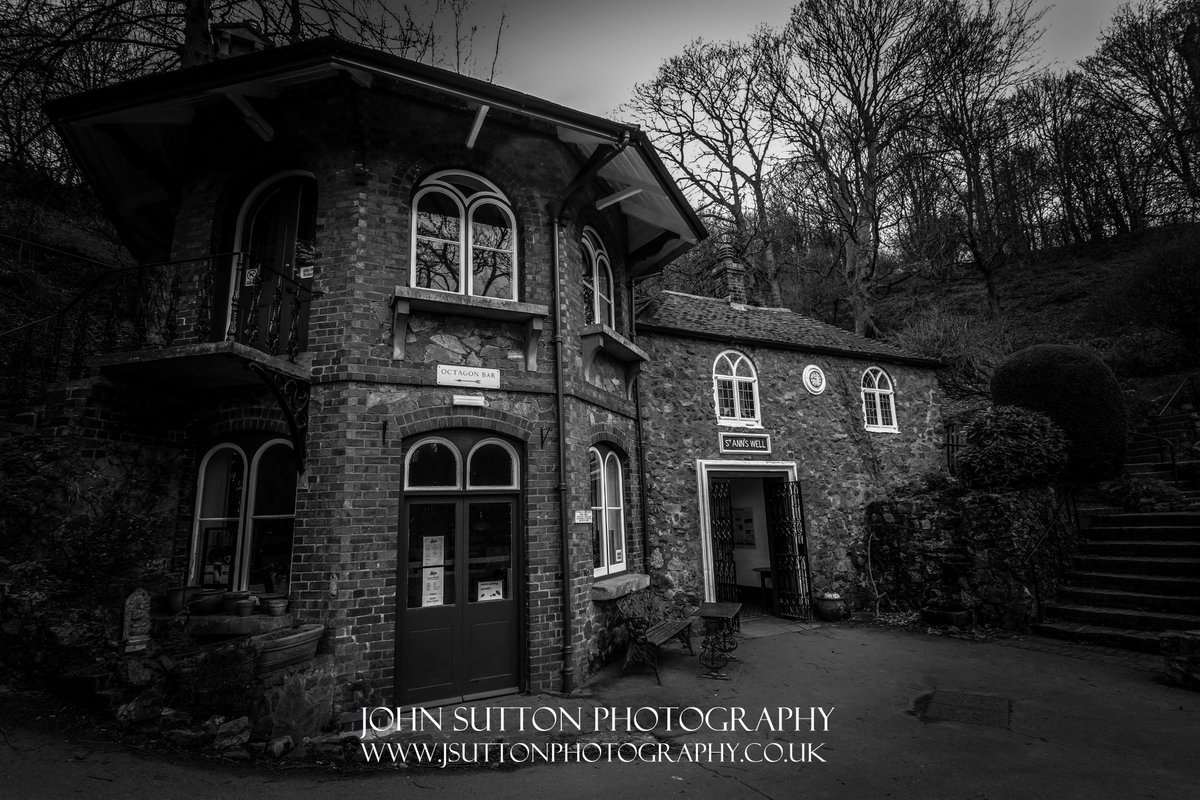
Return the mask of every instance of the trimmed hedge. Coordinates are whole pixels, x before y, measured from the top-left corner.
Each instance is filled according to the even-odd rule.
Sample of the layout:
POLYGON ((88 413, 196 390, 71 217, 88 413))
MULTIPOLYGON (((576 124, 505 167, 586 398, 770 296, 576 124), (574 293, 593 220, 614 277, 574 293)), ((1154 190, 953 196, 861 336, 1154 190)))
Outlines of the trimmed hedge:
POLYGON ((1044 414, 1015 406, 1001 406, 980 411, 964 428, 965 446, 956 461, 959 478, 973 488, 997 490, 1049 485, 1056 479, 1067 462, 1067 439, 1061 429, 1044 414))
POLYGON ((1091 482, 1119 474, 1124 456, 1127 426, 1123 394, 1113 373, 1099 358, 1083 348, 1064 345, 1036 345, 1014 354, 997 368, 991 383, 993 402, 996 406, 1018 406, 1045 414, 1062 429, 1068 439, 1068 461, 1063 477, 1074 482, 1091 482))

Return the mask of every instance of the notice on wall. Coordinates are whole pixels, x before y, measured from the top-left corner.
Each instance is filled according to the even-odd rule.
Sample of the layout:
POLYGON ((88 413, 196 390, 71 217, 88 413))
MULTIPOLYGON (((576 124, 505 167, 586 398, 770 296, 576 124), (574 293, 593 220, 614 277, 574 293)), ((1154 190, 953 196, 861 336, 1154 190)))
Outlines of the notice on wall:
POLYGON ((574 510, 574 523, 579 524, 592 524, 593 520, 593 512, 590 508, 585 510, 574 510))
POLYGON ((444 582, 444 574, 443 567, 428 567, 422 570, 422 607, 443 606, 444 582))
POLYGON ((749 507, 731 508, 732 516, 732 531, 734 548, 745 548, 752 549, 756 547, 756 541, 753 514, 753 509, 749 507))
POLYGON ((423 547, 422 566, 426 567, 443 565, 445 561, 444 536, 425 536, 423 539, 423 547))
POLYGON ((465 386, 477 388, 498 388, 500 384, 500 370, 494 369, 457 365, 436 364, 436 381, 438 385, 447 386, 465 386))

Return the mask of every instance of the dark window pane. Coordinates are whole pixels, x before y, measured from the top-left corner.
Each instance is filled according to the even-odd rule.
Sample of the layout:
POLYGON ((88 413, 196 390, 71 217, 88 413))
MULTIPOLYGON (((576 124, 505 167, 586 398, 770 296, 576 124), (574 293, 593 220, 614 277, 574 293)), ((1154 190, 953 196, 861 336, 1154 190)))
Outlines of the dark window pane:
POLYGON ((407 608, 418 608, 451 605, 455 603, 454 575, 455 563, 456 503, 411 503, 408 511, 407 608))
POLYGON ((486 203, 475 208, 472 212, 472 244, 477 247, 484 247, 492 249, 511 251, 513 246, 513 233, 511 223, 507 215, 495 203, 486 203))
POLYGON ((452 487, 457 485, 457 465, 455 455, 448 445, 438 442, 429 442, 422 445, 413 453, 408 466, 408 485, 424 487, 452 487))
POLYGON ((211 455, 206 465, 200 514, 201 518, 239 517, 241 511, 241 502, 244 480, 244 464, 241 455, 231 448, 225 448, 211 455))
POLYGON ((512 271, 512 258, 511 254, 491 250, 475 249, 473 253, 473 295, 480 296, 511 298, 513 294, 512 271))
POLYGON ((513 464, 511 456, 505 448, 497 444, 486 444, 475 450, 471 455, 469 467, 469 484, 473 487, 497 486, 502 487, 512 486, 514 482, 513 464))
POLYGON ((417 235, 458 242, 461 222, 458 206, 448 195, 436 191, 424 194, 418 202, 417 225, 417 235))
POLYGON ((468 503, 468 549, 469 587, 468 600, 472 602, 485 602, 512 599, 512 547, 513 533, 512 504, 508 502, 468 503))
POLYGON ((288 593, 293 539, 294 520, 290 518, 255 520, 253 526, 247 586, 261 586, 267 592, 288 593))
POLYGON ((254 515, 286 515, 295 513, 296 469, 291 448, 283 444, 275 444, 262 454, 258 462, 254 515))
POLYGON ((417 239, 416 285, 421 288, 428 288, 455 292, 459 292, 459 247, 456 245, 417 239))

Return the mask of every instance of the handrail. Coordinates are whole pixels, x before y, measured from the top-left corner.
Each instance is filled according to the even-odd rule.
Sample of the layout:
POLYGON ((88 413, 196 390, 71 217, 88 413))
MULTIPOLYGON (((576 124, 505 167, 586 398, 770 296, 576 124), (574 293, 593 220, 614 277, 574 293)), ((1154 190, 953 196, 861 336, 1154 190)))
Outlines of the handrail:
POLYGON ((1189 375, 1179 384, 1163 406, 1154 416, 1159 417, 1165 415, 1186 385, 1190 387, 1193 404, 1196 402, 1197 396, 1194 377, 1189 375))
MULTIPOLYGON (((101 285, 125 274, 133 274, 144 270, 161 267, 168 267, 239 255, 239 250, 195 258, 180 259, 121 267, 114 267, 96 276, 77 292, 75 296, 56 311, 8 330, 0 331, 0 338, 7 336, 33 326, 44 323, 68 313, 81 303, 101 285)), ((104 263, 88 259, 83 259, 100 265, 104 263)))
POLYGON ((1033 558, 1041 551, 1044 541, 1053 535, 1055 540, 1059 567, 1066 559, 1063 552, 1063 545, 1056 533, 1058 524, 1065 508, 1071 509, 1068 522, 1077 532, 1079 525, 1074 500, 1073 490, 1064 486, 1058 506, 1023 560, 1022 565, 1032 569, 1033 590, 1037 621, 1043 621, 1043 606, 1037 562, 1033 558))
POLYGON ((1172 479, 1178 481, 1178 468, 1174 444, 1170 439, 1164 437, 1138 431, 1129 431, 1130 435, 1141 437, 1159 442, 1159 454, 1161 458, 1163 443, 1167 447, 1170 459, 1172 479))

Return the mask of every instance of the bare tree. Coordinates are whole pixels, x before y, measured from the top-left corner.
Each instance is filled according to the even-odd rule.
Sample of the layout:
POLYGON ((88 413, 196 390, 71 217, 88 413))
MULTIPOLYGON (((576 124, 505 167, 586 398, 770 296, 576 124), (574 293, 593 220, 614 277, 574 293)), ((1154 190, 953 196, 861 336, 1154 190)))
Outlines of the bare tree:
POLYGON ((793 148, 796 158, 806 163, 819 178, 821 189, 842 240, 840 266, 855 320, 855 331, 868 337, 878 334, 873 308, 880 266, 881 231, 889 182, 895 170, 902 140, 918 128, 934 85, 927 76, 932 67, 926 53, 936 32, 934 7, 930 0, 801 0, 782 33, 763 33, 757 42, 766 54, 771 83, 762 101, 793 148))
POLYGON ((989 317, 998 320, 1001 310, 996 273, 1013 254, 1013 242, 1021 236, 1020 228, 1004 223, 1003 188, 997 176, 998 162, 1007 159, 1009 148, 1015 143, 1013 106, 1003 102, 1033 75, 1032 52, 1041 34, 1038 26, 1044 11, 1031 11, 1032 0, 949 0, 937 17, 937 34, 930 47, 931 69, 928 78, 936 88, 929 105, 937 155, 961 208, 961 227, 957 233, 985 284, 989 317))
MULTIPOLYGON (((71 176, 40 106, 44 100, 152 73, 205 62, 213 57, 210 27, 213 23, 242 22, 251 24, 270 41, 285 43, 332 34, 401 56, 467 72, 477 69, 474 46, 478 28, 465 25, 470 0, 436 0, 426 12, 391 3, 360 4, 343 0, 9 0, 0 6, 0 163, 11 168, 35 170, 59 178, 71 176)), ((487 79, 495 78, 495 59, 505 21, 501 14, 487 79)))
POLYGON ((623 108, 647 132, 708 225, 737 247, 755 274, 767 284, 771 305, 782 305, 779 272, 778 245, 767 214, 769 177, 780 147, 776 120, 755 97, 764 91, 762 50, 742 44, 695 41, 662 64, 653 80, 636 86, 632 102, 623 108))

